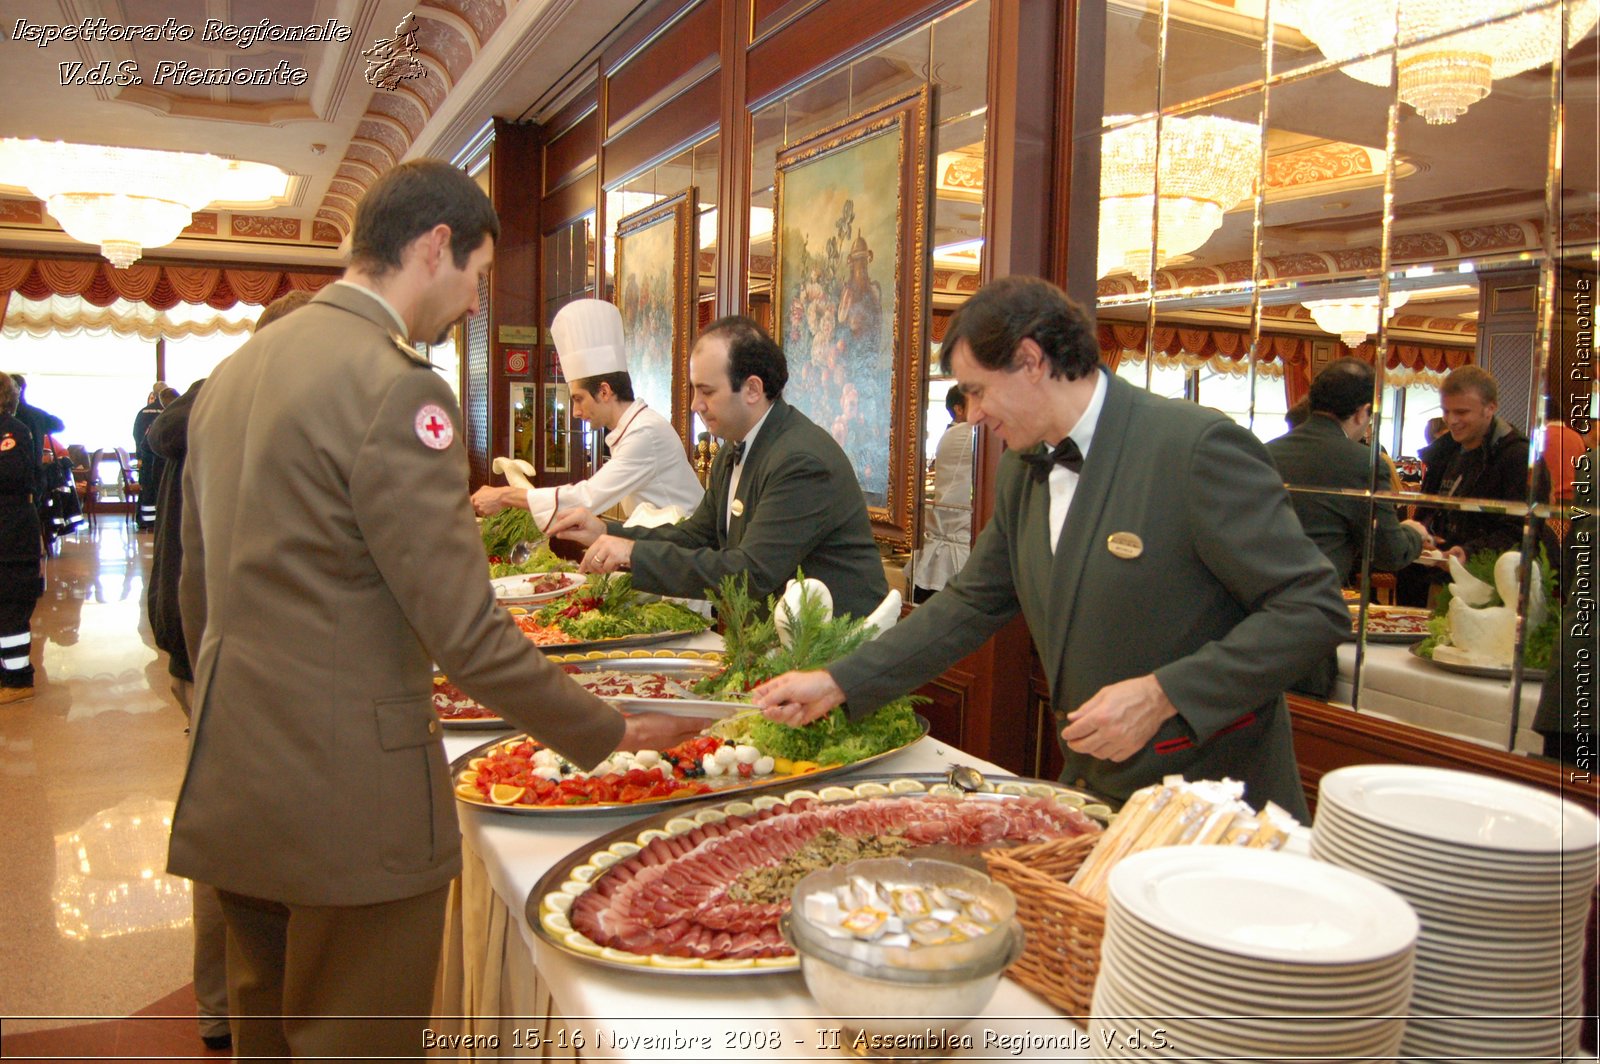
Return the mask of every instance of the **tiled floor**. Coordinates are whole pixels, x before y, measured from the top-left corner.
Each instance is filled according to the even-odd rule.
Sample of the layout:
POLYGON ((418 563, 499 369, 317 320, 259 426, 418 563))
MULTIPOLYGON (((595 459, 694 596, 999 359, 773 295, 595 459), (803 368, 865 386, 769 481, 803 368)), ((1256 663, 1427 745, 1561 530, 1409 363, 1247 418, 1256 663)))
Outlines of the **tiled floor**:
MULTIPOLYGON (((30 702, 0 708, 0 968, 0 1016, 10 1058, 17 1034, 86 1023, 86 1018, 125 1018, 183 990, 192 1016, 189 884, 164 875, 167 825, 183 769, 185 720, 168 689, 165 656, 153 647, 143 602, 152 542, 118 515, 101 515, 97 530, 69 537, 46 566, 46 589, 32 623, 37 698, 30 702)), ((192 1020, 185 1025, 195 1053, 202 1051, 192 1020)), ((86 1029, 71 1036, 95 1037, 86 1029)))

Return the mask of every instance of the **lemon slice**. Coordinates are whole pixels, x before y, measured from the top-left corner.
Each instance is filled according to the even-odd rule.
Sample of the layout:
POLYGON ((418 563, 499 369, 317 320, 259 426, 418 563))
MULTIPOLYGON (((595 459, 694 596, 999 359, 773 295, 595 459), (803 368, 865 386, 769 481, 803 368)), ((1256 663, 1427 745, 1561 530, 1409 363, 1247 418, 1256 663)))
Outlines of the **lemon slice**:
POLYGON ((1085 815, 1096 818, 1104 819, 1108 818, 1112 815, 1110 807, 1105 804, 1090 804, 1082 806, 1082 811, 1085 815))
POLYGON ((596 867, 601 869, 608 868, 622 859, 617 855, 609 851, 600 851, 591 856, 590 863, 596 867))
POLYGON ((555 891, 546 895, 543 902, 545 908, 554 912, 565 913, 569 912, 575 900, 571 895, 559 891, 555 891))
POLYGON ((620 841, 615 843, 609 848, 611 852, 623 858, 628 857, 640 852, 641 848, 639 845, 631 841, 620 841))
POLYGON ((589 863, 578 866, 571 871, 572 878, 581 882, 589 882, 599 873, 600 869, 593 864, 589 863))
POLYGON ((700 968, 704 962, 699 957, 685 957, 658 954, 649 956, 648 963, 653 967, 678 970, 700 968))
POLYGON ((820 799, 825 802, 832 802, 852 799, 858 796, 852 788, 836 785, 823 788, 819 793, 820 799))
POLYGON ((1002 794, 1015 795, 1021 795, 1027 793, 1027 788, 1024 784, 1014 781, 1001 781, 994 784, 995 791, 1002 794))
POLYGON ((769 795, 763 795, 754 798, 752 802, 756 808, 762 810, 769 809, 782 804, 781 800, 776 797, 769 795))
POLYGON ((857 785, 854 789, 856 794, 863 798, 880 797, 889 794, 889 788, 882 783, 872 782, 867 782, 857 785))
POLYGON ((1075 792, 1056 792, 1055 798, 1059 803, 1074 807, 1081 808, 1087 804, 1087 799, 1082 795, 1076 793, 1075 792))
POLYGON ((962 797, 964 793, 958 788, 946 783, 939 783, 932 786, 928 789, 930 794, 939 796, 954 797, 962 797))
POLYGON ((563 936, 573 930, 567 915, 563 913, 550 912, 543 914, 542 921, 543 926, 554 935, 563 936))
POLYGON ((468 768, 475 771, 488 761, 487 757, 476 757, 468 761, 468 768))
POLYGON ((526 788, 505 784, 496 784, 491 787, 489 794, 490 801, 498 805, 508 805, 516 803, 526 792, 526 788))
POLYGON ((603 947, 600 951, 599 955, 602 959, 618 963, 639 966, 648 966, 651 962, 651 957, 647 955, 635 954, 609 947, 603 947))
POLYGON ((1025 790, 1028 795, 1036 797, 1045 798, 1051 797, 1056 793, 1056 789, 1046 784, 1038 783, 1026 785, 1025 790))
POLYGON ((604 948, 598 945, 579 932, 575 930, 564 936, 563 942, 570 948, 578 952, 593 956, 599 956, 604 948))
POLYGON ((746 816, 756 811, 755 806, 749 802, 743 801, 739 801, 731 803, 725 807, 725 811, 731 816, 746 816))
POLYGON ((754 960, 754 967, 765 969, 793 969, 798 967, 798 959, 792 955, 784 957, 770 957, 758 958, 754 960))
POLYGON ((641 846, 647 845, 652 842, 658 839, 669 839, 673 836, 667 832, 653 828, 643 831, 638 837, 638 841, 641 846))
POLYGON ((816 792, 808 789, 798 789, 788 792, 784 797, 785 802, 792 803, 804 799, 817 800, 819 796, 816 792))
POLYGON ((467 801, 480 803, 484 801, 482 794, 478 790, 475 785, 463 783, 458 785, 455 789, 456 796, 467 801))
POLYGON ((707 959, 702 962, 704 968, 715 970, 736 970, 752 968, 756 966, 755 960, 750 958, 731 958, 727 959, 707 959))
POLYGON ((892 793, 901 794, 920 792, 926 789, 922 782, 907 778, 900 778, 890 782, 889 789, 892 793))
POLYGON ((589 889, 589 885, 586 881, 572 880, 568 880, 562 885, 561 890, 566 893, 575 897, 584 893, 589 889))
POLYGON ((717 809, 705 809, 698 812, 694 815, 694 819, 703 824, 708 824, 722 821, 727 818, 725 813, 717 809))
POLYGON ((667 822, 664 826, 665 831, 672 835, 682 835, 694 830, 700 826, 698 822, 688 817, 677 817, 667 822))
POLYGON ((478 772, 472 770, 468 770, 461 773, 458 779, 458 783, 463 784, 468 784, 475 783, 478 778, 478 772))

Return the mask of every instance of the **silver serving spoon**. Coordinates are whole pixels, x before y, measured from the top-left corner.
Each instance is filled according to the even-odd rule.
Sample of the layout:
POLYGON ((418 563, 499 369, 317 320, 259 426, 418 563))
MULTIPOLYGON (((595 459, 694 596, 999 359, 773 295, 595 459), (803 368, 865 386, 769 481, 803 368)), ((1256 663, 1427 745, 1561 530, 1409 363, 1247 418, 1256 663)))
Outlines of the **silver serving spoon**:
POLYGON ((980 771, 970 766, 957 764, 951 767, 947 775, 947 784, 969 793, 984 790, 986 786, 986 779, 980 771))
POLYGON ((520 541, 512 550, 508 559, 509 564, 519 566, 527 562, 532 556, 535 545, 527 541, 520 541))

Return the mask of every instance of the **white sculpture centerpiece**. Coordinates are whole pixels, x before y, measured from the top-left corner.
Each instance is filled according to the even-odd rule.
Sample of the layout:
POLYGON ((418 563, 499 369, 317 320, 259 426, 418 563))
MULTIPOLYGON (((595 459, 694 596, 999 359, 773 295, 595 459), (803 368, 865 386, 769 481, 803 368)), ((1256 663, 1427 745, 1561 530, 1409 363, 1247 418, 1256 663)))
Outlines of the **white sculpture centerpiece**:
MULTIPOLYGON (((1433 659, 1450 664, 1501 667, 1510 667, 1515 653, 1517 576, 1522 559, 1519 551, 1509 551, 1500 555, 1495 564, 1493 586, 1474 576, 1453 557, 1449 560, 1451 601, 1448 610, 1449 642, 1436 645, 1433 650, 1433 659)), ((1539 563, 1533 560, 1528 605, 1527 627, 1530 632, 1545 621, 1548 615, 1539 563)))
MULTIPOLYGON (((823 609, 823 621, 833 617, 833 599, 830 591, 822 581, 812 578, 789 581, 774 612, 774 619, 779 640, 783 647, 788 648, 793 644, 793 624, 800 616, 803 605, 809 600, 819 602, 823 609)), ((899 591, 892 588, 886 597, 866 620, 866 624, 876 629, 873 638, 892 628, 899 618, 903 599, 899 591)))

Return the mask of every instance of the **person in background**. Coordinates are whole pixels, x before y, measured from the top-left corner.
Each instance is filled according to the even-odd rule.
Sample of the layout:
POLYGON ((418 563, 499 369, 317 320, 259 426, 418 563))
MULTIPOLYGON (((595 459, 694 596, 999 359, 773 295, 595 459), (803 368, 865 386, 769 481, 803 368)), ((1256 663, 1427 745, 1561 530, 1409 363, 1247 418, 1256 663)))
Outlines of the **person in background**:
POLYGON ((1444 417, 1436 416, 1428 419, 1424 426, 1423 432, 1425 448, 1432 445, 1435 441, 1447 434, 1448 430, 1444 417))
POLYGON ((31 616, 43 589, 40 521, 33 494, 37 487, 39 467, 29 427, 16 417, 21 392, 11 377, 0 377, 0 706, 27 702, 34 698, 34 669, 31 663, 31 616))
POLYGON ((134 445, 134 455, 138 464, 138 495, 136 517, 136 531, 149 531, 154 528, 156 513, 158 484, 160 479, 159 460, 150 449, 147 442, 148 429, 163 409, 163 393, 170 392, 176 397, 177 392, 158 380, 153 387, 143 408, 137 413, 133 423, 132 434, 134 445))
POLYGON ((530 510, 537 526, 544 530, 558 510, 575 506, 599 513, 620 503, 626 518, 641 504, 649 504, 660 518, 672 522, 693 511, 704 493, 690 465, 683 442, 667 418, 635 397, 625 355, 622 319, 618 308, 608 301, 585 299, 568 303, 556 315, 550 329, 564 376, 569 383, 572 414, 605 430, 610 457, 591 478, 576 484, 530 489, 484 485, 472 495, 474 510, 482 517, 512 506, 530 510))
MULTIPOLYGON (((26 380, 21 373, 13 373, 9 375, 15 385, 19 398, 14 416, 28 428, 31 435, 31 448, 30 457, 35 475, 35 485, 32 490, 36 507, 40 512, 42 536, 52 537, 51 528, 45 523, 43 511, 48 504, 48 482, 43 463, 43 445, 46 438, 65 429, 64 422, 58 417, 44 410, 29 404, 26 400, 26 380)), ((51 544, 45 539, 46 548, 51 544)))
POLYGON ((1542 458, 1551 486, 1550 501, 1557 504, 1569 504, 1573 498, 1577 462, 1586 450, 1582 437, 1559 418, 1551 418, 1545 425, 1542 458))
POLYGON ((1288 408, 1285 414, 1285 421, 1289 430, 1293 431, 1305 423, 1311 412, 1309 396, 1300 400, 1288 408))
POLYGON ((529 641, 495 599, 468 499, 461 413, 449 387, 415 345, 442 342, 463 316, 476 313, 500 225, 486 194, 468 174, 440 160, 410 160, 383 173, 356 206, 347 272, 295 313, 262 329, 214 369, 192 408, 185 466, 180 611, 195 677, 191 752, 171 825, 168 871, 217 888, 228 928, 228 982, 234 1052, 241 1058, 414 1057, 422 1052, 443 940, 446 895, 461 866, 461 838, 430 682, 434 662, 464 691, 581 768, 593 767, 615 750, 671 747, 709 722, 654 713, 624 717, 578 685, 529 641))
POLYGON ((887 596, 887 583, 858 480, 848 458, 831 435, 781 398, 789 374, 784 352, 753 319, 735 316, 715 320, 702 331, 690 355, 690 380, 695 396, 692 407, 711 431, 727 441, 714 460, 708 490, 692 515, 680 524, 643 529, 605 521, 577 507, 558 514, 549 532, 587 545, 582 571, 604 573, 631 566, 634 584, 644 591, 699 599, 729 574, 748 573, 750 596, 758 603, 779 592, 798 570, 828 586, 837 613, 866 618, 887 596))
POLYGON ((989 428, 1009 448, 1000 460, 993 515, 976 539, 968 563, 943 589, 890 630, 823 670, 784 674, 755 689, 753 701, 771 720, 801 726, 847 700, 855 717, 933 678, 977 648, 1021 611, 1044 666, 1065 760, 1063 779, 1118 799, 1174 773, 1190 779, 1238 778, 1252 806, 1274 801, 1298 818, 1308 818, 1283 691, 1349 635, 1349 618, 1331 565, 1300 529, 1278 473, 1257 438, 1223 414, 1152 395, 1108 373, 1100 362, 1093 318, 1058 288, 1038 278, 1008 277, 985 285, 950 318, 940 355, 968 398, 968 419, 989 428))
POLYGON ((952 385, 946 395, 945 404, 952 421, 942 434, 935 450, 933 499, 924 512, 926 517, 922 547, 917 556, 913 584, 913 601, 921 602, 943 587, 966 563, 971 547, 973 428, 966 420, 966 399, 958 385, 952 385))
MULTIPOLYGON (((1361 442, 1370 432, 1375 374, 1373 367, 1360 359, 1348 357, 1332 361, 1311 383, 1308 420, 1294 430, 1265 444, 1269 455, 1290 488, 1366 490, 1371 485, 1372 461, 1370 445, 1361 442)), ((1349 495, 1290 490, 1290 501, 1304 531, 1333 565, 1341 580, 1348 585, 1358 578, 1364 544, 1371 538, 1373 570, 1394 572, 1413 562, 1432 541, 1421 522, 1399 519, 1394 504, 1349 495)), ((1335 658, 1328 656, 1293 689, 1324 699, 1331 692, 1337 673, 1335 658)), ((1387 470, 1383 471, 1377 489, 1389 489, 1387 470)))
MULTIPOLYGON (((1529 492, 1529 439, 1507 420, 1498 417, 1498 386, 1492 374, 1477 365, 1468 365, 1452 370, 1441 387, 1441 402, 1448 431, 1420 452, 1426 468, 1421 490, 1423 494, 1527 502, 1529 492)), ((1520 516, 1420 506, 1415 515, 1442 549, 1463 564, 1480 551, 1502 552, 1517 549, 1522 540, 1524 518, 1520 516)), ((1448 570, 1437 566, 1410 565, 1397 576, 1397 599, 1402 605, 1427 606, 1430 587, 1450 581, 1448 570)), ((1535 483, 1536 502, 1548 497, 1548 481, 1541 466, 1535 483)))
MULTIPOLYGON (((182 625, 178 596, 182 558, 181 527, 183 503, 183 472, 188 446, 188 421, 193 406, 205 379, 195 381, 184 394, 164 403, 162 411, 150 425, 145 438, 152 453, 161 461, 147 607, 156 646, 167 653, 173 694, 188 721, 192 716, 193 673, 182 625)), ((231 1047, 226 966, 226 926, 216 888, 207 883, 195 882, 191 891, 195 937, 193 970, 200 1036, 207 1048, 217 1052, 231 1047)), ((312 293, 294 289, 265 307, 254 326, 255 332, 310 301, 312 293)))

